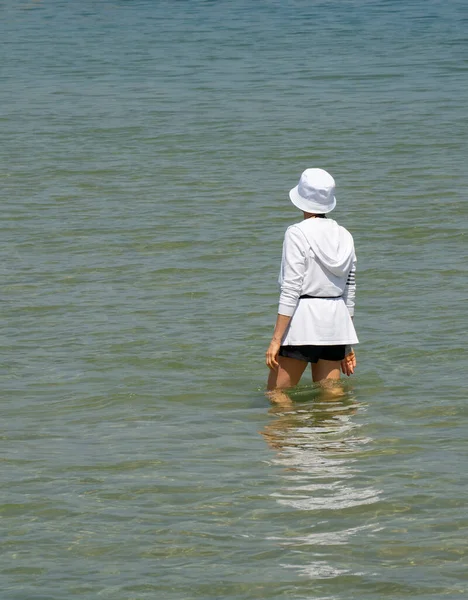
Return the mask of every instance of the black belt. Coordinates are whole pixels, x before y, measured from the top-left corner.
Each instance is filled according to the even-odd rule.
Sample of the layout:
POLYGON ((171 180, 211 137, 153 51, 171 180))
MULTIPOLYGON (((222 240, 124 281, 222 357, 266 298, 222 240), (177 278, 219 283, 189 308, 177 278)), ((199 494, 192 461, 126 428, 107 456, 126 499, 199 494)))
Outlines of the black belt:
POLYGON ((321 296, 303 295, 300 296, 301 299, 308 298, 317 298, 328 299, 332 299, 341 298, 342 296, 343 295, 335 296, 329 296, 325 297, 321 296))

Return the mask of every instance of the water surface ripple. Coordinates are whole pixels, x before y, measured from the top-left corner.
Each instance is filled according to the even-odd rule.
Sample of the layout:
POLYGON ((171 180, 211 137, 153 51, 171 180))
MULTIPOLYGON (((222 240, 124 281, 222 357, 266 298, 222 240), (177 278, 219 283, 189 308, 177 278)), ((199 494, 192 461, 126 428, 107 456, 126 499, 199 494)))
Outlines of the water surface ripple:
POLYGON ((2 434, 0 581, 4 600, 283 599, 312 600, 466 600, 468 593, 467 558, 466 331, 468 127, 465 113, 468 91, 467 16, 465 2, 370 0, 324 1, 118 1, 8 0, 0 3, 2 52, 0 178, 2 185, 1 258, 3 319, 0 369, 2 434), (263 358, 275 317, 281 240, 286 226, 300 218, 286 197, 302 169, 314 165, 330 169, 338 182, 336 218, 354 233, 358 255, 358 370, 341 401, 325 402, 306 378, 288 408, 271 408, 263 394, 266 373, 263 358))

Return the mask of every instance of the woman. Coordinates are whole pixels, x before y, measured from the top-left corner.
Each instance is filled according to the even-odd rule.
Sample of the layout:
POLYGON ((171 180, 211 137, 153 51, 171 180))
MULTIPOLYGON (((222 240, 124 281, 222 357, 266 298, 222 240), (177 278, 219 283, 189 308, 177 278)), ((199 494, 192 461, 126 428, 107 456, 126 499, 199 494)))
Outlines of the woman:
POLYGON ((271 392, 294 386, 298 383, 308 363, 312 363, 312 380, 330 388, 340 377, 340 369, 347 375, 353 374, 356 364, 355 354, 349 346, 358 342, 353 322, 355 291, 355 273, 356 259, 353 239, 349 231, 325 216, 336 207, 334 178, 323 169, 306 169, 302 174, 299 183, 289 194, 292 203, 304 213, 304 220, 289 227, 285 234, 281 270, 279 280, 281 290, 277 320, 272 340, 266 354, 266 363, 270 369, 267 388, 271 392))

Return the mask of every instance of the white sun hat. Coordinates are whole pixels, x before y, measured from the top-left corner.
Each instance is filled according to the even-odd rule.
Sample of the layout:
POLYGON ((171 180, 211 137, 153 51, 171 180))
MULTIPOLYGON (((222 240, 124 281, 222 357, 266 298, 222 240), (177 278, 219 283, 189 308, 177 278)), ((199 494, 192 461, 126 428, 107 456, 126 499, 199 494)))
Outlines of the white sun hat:
POLYGON ((289 196, 293 204, 302 211, 309 213, 320 214, 324 214, 333 210, 336 206, 335 189, 335 182, 333 178, 327 171, 317 168, 309 168, 304 171, 301 176, 298 185, 289 191, 289 196))

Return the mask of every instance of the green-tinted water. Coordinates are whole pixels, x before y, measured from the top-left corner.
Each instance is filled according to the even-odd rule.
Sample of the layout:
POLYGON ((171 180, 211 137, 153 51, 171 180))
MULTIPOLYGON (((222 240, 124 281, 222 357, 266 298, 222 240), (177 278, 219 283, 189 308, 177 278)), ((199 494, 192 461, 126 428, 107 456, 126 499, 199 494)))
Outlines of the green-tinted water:
POLYGON ((71 3, 45 1, 1 4, 2 61, 0 174, 2 183, 2 279, 1 412, 3 427, 0 513, 2 518, 0 585, 4 600, 274 599, 329 600, 466 599, 468 591, 466 485, 466 217, 467 93, 466 11, 463 3, 368 1, 322 3, 172 2, 71 3), (345 400, 325 403, 306 379, 295 393, 293 409, 271 409, 264 396, 264 354, 274 322, 277 299, 276 282, 284 228, 299 218, 286 196, 305 166, 326 167, 338 181, 336 218, 354 233, 359 261, 356 323, 360 339, 358 375, 349 381, 345 400))

